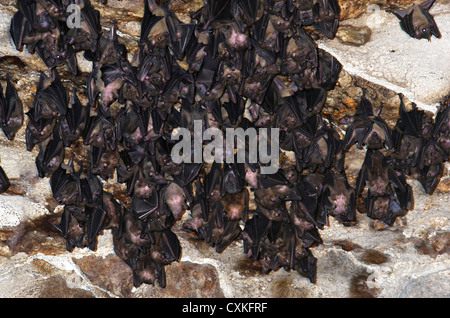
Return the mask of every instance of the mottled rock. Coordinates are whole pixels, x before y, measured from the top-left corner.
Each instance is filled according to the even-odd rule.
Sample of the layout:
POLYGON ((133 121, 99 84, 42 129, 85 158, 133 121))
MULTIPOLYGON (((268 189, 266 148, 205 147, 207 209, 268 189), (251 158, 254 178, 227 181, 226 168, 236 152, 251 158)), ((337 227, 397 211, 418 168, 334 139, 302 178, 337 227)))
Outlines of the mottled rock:
POLYGON ((449 269, 433 273, 419 274, 412 277, 404 280, 405 284, 403 290, 399 293, 397 297, 406 298, 450 298, 450 291, 448 287, 448 284, 450 280, 450 271, 449 269))
POLYGON ((148 286, 143 286, 135 294, 136 297, 152 297, 156 298, 160 297, 169 298, 220 298, 224 297, 223 291, 221 290, 218 272, 214 266, 203 264, 199 264, 183 261, 184 262, 174 263, 166 267, 167 286, 162 290, 156 283, 154 287, 148 286))
POLYGON ((17 226, 13 227, 4 227, 0 228, 0 255, 9 256, 22 252, 30 255, 34 255, 40 253, 47 255, 55 255, 64 253, 66 249, 66 245, 60 233, 53 225, 57 223, 58 216, 54 215, 50 215, 21 223, 17 226))
POLYGON ((365 250, 362 256, 362 260, 366 263, 371 264, 375 264, 377 265, 382 264, 388 261, 389 257, 384 253, 375 249, 365 250))
POLYGON ((421 254, 429 255, 434 258, 441 254, 450 253, 450 232, 440 232, 432 234, 427 238, 417 239, 415 245, 417 251, 421 254))
POLYGON ((35 296, 37 298, 94 298, 93 294, 83 289, 75 288, 68 288, 66 280, 64 276, 54 276, 47 279, 40 284, 37 292, 35 296))
POLYGON ((372 32, 370 28, 365 26, 359 27, 348 25, 342 25, 338 30, 336 34, 336 38, 344 44, 354 46, 358 46, 363 45, 369 41, 371 36, 372 32))
POLYGON ((73 258, 74 263, 79 266, 80 269, 86 277, 90 280, 92 284, 119 297, 129 297, 133 286, 132 281, 132 270, 120 259, 114 255, 109 255, 104 258, 92 255, 90 255, 79 259, 73 258))
POLYGON ((413 0, 339 0, 338 2, 341 10, 340 13, 340 20, 343 20, 357 17, 366 11, 367 7, 372 4, 385 5, 390 5, 395 3, 397 5, 406 5, 415 1, 413 0))
POLYGON ((350 289, 349 293, 349 297, 354 298, 375 298, 379 292, 380 291, 376 288, 372 288, 368 286, 368 281, 370 278, 370 276, 366 274, 362 274, 360 275, 354 276, 351 281, 350 289))

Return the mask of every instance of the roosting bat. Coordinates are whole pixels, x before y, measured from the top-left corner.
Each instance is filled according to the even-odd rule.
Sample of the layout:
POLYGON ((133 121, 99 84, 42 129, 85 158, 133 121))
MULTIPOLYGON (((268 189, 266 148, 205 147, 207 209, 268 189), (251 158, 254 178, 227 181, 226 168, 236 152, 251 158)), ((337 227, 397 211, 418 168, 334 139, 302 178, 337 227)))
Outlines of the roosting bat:
POLYGON ((426 39, 430 40, 431 36, 435 36, 436 38, 440 38, 441 34, 432 15, 429 13, 430 7, 431 8, 435 1, 436 0, 428 0, 418 5, 414 4, 409 8, 404 10, 400 10, 390 11, 395 14, 400 21, 400 25, 403 30, 412 37, 418 39, 426 39))
POLYGON ((83 136, 87 121, 89 117, 90 109, 90 105, 83 106, 79 99, 75 90, 74 91, 70 100, 71 107, 68 107, 66 114, 59 116, 58 121, 60 134, 65 146, 68 147, 75 141, 79 138, 83 136))
POLYGON ((23 106, 22 102, 19 97, 16 89, 11 82, 9 74, 7 76, 7 85, 5 94, 3 93, 3 89, 0 84, 0 126, 8 140, 12 140, 20 127, 22 126, 24 117, 23 106))
POLYGON ((350 125, 347 129, 345 137, 343 141, 343 151, 347 151, 349 147, 355 143, 359 149, 362 149, 363 145, 365 145, 370 149, 380 149, 385 148, 389 149, 393 147, 391 132, 390 128, 384 120, 378 115, 374 114, 371 102, 364 96, 362 96, 350 125))
POLYGON ((331 171, 333 170, 328 170, 323 181, 324 182, 323 189, 320 195, 319 204, 320 208, 326 211, 327 215, 334 217, 341 222, 350 222, 355 220, 355 191, 348 183, 345 173, 338 174, 331 171))
POLYGON ((58 169, 60 165, 63 161, 65 152, 63 140, 60 138, 59 130, 55 128, 53 131, 52 138, 47 141, 46 145, 40 144, 38 145, 40 150, 36 159, 36 165, 38 172, 39 177, 43 178, 49 176, 58 169))
POLYGON ((68 98, 66 90, 62 84, 60 76, 57 70, 53 69, 51 76, 49 78, 42 72, 37 86, 36 93, 32 106, 35 110, 35 119, 38 120, 42 118, 50 119, 59 115, 66 115, 68 106, 68 98))
POLYGON ((380 219, 389 226, 397 216, 401 215, 408 210, 412 208, 412 191, 411 187, 406 181, 406 179, 402 172, 396 170, 390 161, 390 159, 377 150, 368 149, 364 163, 358 175, 355 187, 355 192, 358 196, 365 185, 368 187, 365 199, 368 217, 380 219))

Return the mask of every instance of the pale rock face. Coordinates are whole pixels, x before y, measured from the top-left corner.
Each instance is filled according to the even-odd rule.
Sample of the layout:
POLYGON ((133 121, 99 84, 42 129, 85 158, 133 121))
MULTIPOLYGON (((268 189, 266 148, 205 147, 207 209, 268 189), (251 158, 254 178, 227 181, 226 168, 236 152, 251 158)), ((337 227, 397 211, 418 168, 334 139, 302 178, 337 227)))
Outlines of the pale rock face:
POLYGON ((450 41, 446 40, 450 37, 450 11, 448 5, 437 2, 431 8, 430 12, 434 17, 442 35, 440 39, 433 37, 430 41, 413 39, 400 28, 398 17, 387 12, 375 4, 371 5, 364 13, 353 19, 349 19, 341 22, 342 29, 338 32, 336 39, 318 41, 319 47, 333 54, 343 65, 344 69, 353 75, 359 76, 367 80, 386 87, 404 95, 423 109, 434 111, 439 102, 450 93, 450 64, 442 61, 448 61, 447 53, 450 49, 450 41), (356 29, 369 28, 371 32, 370 40, 357 46, 340 40, 356 29), (350 32, 344 33, 347 28, 350 32))

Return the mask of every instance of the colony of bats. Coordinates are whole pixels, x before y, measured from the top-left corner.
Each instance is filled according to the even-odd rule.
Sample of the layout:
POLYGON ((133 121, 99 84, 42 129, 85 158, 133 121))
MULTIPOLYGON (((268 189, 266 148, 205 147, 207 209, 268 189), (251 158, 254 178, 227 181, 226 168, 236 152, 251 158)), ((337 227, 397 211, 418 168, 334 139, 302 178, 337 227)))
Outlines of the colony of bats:
MULTIPOLYGON (((336 0, 205 0, 204 6, 192 14, 190 23, 182 23, 169 8, 169 1, 146 0, 138 48, 131 59, 116 33, 115 24, 106 32, 102 31, 99 11, 92 8, 88 0, 19 0, 17 12, 11 20, 10 32, 15 48, 38 54, 49 69, 49 74, 41 73, 32 105, 24 108, 8 76, 5 93, 0 89, 0 124, 6 138, 11 140, 26 120, 26 150, 39 149, 36 166, 39 177, 49 179, 54 199, 64 208, 58 227, 67 243, 67 250, 85 246, 95 251, 97 236, 105 229, 112 229, 115 253, 132 268, 134 285, 159 283, 163 288, 166 284, 165 266, 180 259, 181 246, 172 228, 177 222, 220 252, 235 240, 242 240, 245 255, 260 262, 263 272, 279 269, 295 270, 313 282, 316 278, 316 259, 309 248, 322 242, 319 232, 330 216, 348 225, 356 221, 356 201, 362 197, 367 216, 389 225, 412 208, 413 196, 407 177, 418 179, 429 194, 435 189, 450 152, 450 106, 443 102, 435 117, 415 107, 407 109, 400 94, 399 118, 394 128, 389 127, 365 96, 361 98, 355 114, 341 119, 347 127, 344 138, 321 115, 328 91, 335 87, 341 68, 339 61, 325 51, 319 49, 304 27, 312 28, 332 39, 338 27, 339 6, 336 0), (291 166, 284 166, 273 174, 260 174, 261 163, 176 163, 171 159, 172 135, 179 128, 193 129, 195 120, 202 120, 202 128, 279 128, 280 151, 291 151, 296 159, 291 166), (78 77, 76 52, 84 52, 85 59, 92 62, 92 70, 86 81, 87 105, 81 103, 76 90, 67 93, 57 69, 65 65, 78 77), (345 153, 352 147, 366 150, 366 156, 353 188, 348 184, 345 168, 345 153), (125 206, 103 188, 103 182, 114 177, 125 186, 131 203, 125 206), (71 4, 80 5, 80 28, 69 28, 66 8, 71 4), (81 161, 73 145, 80 141, 87 149, 87 156, 81 161), (121 105, 118 112, 111 111, 113 105, 121 105), (67 159, 67 149, 74 154, 67 159)), ((415 38, 440 37, 439 32, 428 11, 434 0, 413 9, 393 12, 401 19, 401 27, 415 38)), ((8 176, 0 169, 0 184, 3 193, 9 185, 8 176)))

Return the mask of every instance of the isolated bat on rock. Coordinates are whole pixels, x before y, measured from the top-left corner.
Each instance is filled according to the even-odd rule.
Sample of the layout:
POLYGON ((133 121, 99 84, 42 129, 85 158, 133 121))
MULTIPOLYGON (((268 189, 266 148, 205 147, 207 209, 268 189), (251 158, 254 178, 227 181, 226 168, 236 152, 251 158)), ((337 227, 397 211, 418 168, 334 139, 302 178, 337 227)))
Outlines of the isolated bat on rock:
POLYGON ((418 39, 426 39, 430 40, 433 35, 437 38, 441 38, 441 34, 438 28, 433 16, 429 12, 429 11, 436 0, 428 0, 418 5, 414 4, 407 9, 390 11, 400 20, 400 25, 403 30, 412 37, 418 39))

